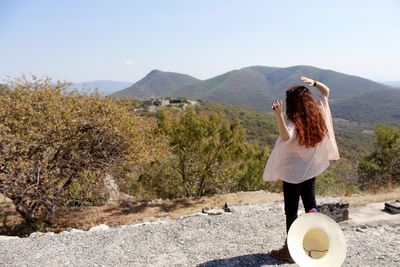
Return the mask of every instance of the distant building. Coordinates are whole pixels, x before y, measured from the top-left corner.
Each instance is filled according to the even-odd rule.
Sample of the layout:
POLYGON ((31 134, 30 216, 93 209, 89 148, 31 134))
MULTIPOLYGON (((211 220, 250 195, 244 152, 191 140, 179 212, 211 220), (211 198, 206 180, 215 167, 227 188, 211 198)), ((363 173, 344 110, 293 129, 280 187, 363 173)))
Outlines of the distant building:
POLYGON ((148 111, 151 112, 155 112, 157 108, 155 105, 151 105, 149 106, 148 107, 148 111))
POLYGON ((170 103, 168 99, 162 99, 161 102, 161 106, 165 106, 169 104, 170 103))
POLYGON ((150 112, 154 112, 161 107, 168 106, 170 106, 184 110, 189 106, 198 104, 198 102, 192 100, 180 98, 171 98, 167 99, 163 98, 158 98, 160 99, 156 99, 148 100, 152 103, 151 104, 147 106, 148 111, 150 112))
POLYGON ((184 102, 182 99, 170 99, 169 102, 171 104, 180 104, 184 102))

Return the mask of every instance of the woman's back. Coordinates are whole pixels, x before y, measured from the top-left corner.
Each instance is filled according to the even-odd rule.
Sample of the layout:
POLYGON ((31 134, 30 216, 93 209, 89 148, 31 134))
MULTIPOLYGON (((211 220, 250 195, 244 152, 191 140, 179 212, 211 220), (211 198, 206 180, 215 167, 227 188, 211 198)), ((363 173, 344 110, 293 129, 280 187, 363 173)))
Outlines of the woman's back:
POLYGON ((327 132, 322 139, 322 140, 313 146, 307 148, 304 144, 300 144, 295 125, 292 121, 288 126, 289 139, 285 141, 280 138, 279 137, 269 158, 262 178, 266 181, 271 181, 279 179, 291 183, 300 183, 308 179, 320 175, 329 165, 329 160, 334 160, 339 159, 339 154, 334 134, 331 115, 327 96, 320 96, 317 100, 322 111, 324 122, 327 132))

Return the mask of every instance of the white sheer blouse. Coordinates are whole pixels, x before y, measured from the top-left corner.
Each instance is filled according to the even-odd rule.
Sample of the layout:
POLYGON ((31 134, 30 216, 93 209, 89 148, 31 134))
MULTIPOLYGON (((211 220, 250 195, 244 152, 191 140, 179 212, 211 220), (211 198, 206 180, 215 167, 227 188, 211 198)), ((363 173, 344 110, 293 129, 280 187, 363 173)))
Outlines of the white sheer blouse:
POLYGON ((336 142, 333 128, 332 119, 327 97, 321 95, 318 100, 323 110, 326 124, 328 131, 328 135, 319 143, 314 147, 310 148, 300 145, 296 136, 294 125, 291 123, 288 124, 288 129, 290 137, 288 141, 284 141, 279 136, 271 153, 264 170, 263 177, 263 181, 273 181, 279 179, 290 183, 297 184, 321 174, 329 165, 329 160, 335 160, 339 159, 339 154, 336 142))

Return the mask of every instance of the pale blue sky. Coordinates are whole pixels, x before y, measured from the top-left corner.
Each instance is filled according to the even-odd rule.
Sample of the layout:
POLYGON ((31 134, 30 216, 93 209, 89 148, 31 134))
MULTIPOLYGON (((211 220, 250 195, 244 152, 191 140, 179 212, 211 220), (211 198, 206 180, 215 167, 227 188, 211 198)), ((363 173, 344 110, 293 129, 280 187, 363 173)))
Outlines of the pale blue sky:
POLYGON ((339 71, 380 81, 400 80, 400 1, 390 0, 283 1, 253 0, 179 0, 106 1, 96 0, 33 0, 29 1, 9 0, 0 0, 0 78, 32 73, 77 82, 93 80, 106 80, 137 81, 153 69, 185 73, 201 79, 206 79, 233 69, 254 65, 276 66, 281 67, 304 64, 339 71))

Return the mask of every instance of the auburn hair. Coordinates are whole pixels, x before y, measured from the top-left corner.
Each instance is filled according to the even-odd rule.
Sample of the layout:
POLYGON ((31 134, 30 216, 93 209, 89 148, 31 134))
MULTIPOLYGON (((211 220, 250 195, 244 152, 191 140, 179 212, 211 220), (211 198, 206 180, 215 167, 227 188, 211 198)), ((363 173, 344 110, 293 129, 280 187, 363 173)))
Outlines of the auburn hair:
POLYGON ((321 107, 309 89, 304 86, 293 86, 286 91, 286 115, 288 119, 294 123, 296 133, 300 145, 303 145, 308 148, 316 146, 320 142, 321 142, 328 132, 321 107))

